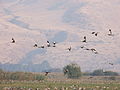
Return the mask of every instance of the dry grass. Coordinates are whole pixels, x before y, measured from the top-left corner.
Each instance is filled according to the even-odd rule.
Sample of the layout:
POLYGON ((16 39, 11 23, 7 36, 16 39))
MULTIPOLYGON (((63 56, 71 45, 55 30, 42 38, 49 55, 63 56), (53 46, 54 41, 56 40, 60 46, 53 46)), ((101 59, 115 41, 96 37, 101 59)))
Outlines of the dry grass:
MULTIPOLYGON (((114 79, 115 80, 110 79, 113 78, 113 77, 103 77, 93 76, 95 77, 88 76, 84 76, 78 79, 68 79, 65 77, 64 77, 62 73, 51 73, 46 77, 47 79, 43 81, 1 81, 0 84, 0 90, 8 90, 6 89, 4 88, 10 88, 9 87, 13 88, 14 86, 14 89, 12 90, 30 90, 31 87, 32 89, 33 90, 120 90, 120 76, 118 76, 114 77, 114 79), (20 88, 22 89, 19 89, 20 88)), ((9 90, 11 89, 8 89, 9 90)))

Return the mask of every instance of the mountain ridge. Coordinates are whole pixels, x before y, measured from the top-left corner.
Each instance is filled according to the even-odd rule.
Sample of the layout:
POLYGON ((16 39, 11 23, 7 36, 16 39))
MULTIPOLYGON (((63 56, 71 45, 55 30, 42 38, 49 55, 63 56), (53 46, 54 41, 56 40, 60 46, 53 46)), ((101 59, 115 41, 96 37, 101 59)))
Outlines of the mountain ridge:
POLYGON ((83 71, 91 71, 95 69, 99 69, 110 70, 119 72, 120 64, 119 66, 120 55, 119 57, 120 49, 120 42, 119 38, 120 38, 119 30, 120 22, 118 19, 120 16, 119 10, 120 8, 119 4, 119 0, 114 1, 110 0, 90 0, 92 1, 87 0, 81 1, 83 0, 68 0, 70 1, 64 0, 60 1, 56 0, 48 1, 50 0, 39 0, 33 3, 33 0, 30 2, 26 0, 18 1, 20 0, 13 0, 11 1, 7 0, 1 3, 2 7, 0 10, 0 33, 0 63, 6 64, 5 63, 17 64, 21 63, 24 64, 30 63, 37 64, 41 64, 42 62, 47 60, 52 68, 61 68, 70 63, 76 63, 80 65, 83 71), (56 41, 56 47, 46 47, 48 39, 51 43, 56 41), (40 46, 44 45, 45 47, 44 49, 36 48, 33 47, 36 42, 40 46), (95 54, 91 51, 85 49, 85 48, 90 49, 95 48, 98 53, 99 54, 95 54), (109 30, 110 29, 112 30, 113 36, 108 36, 109 30), (85 35, 87 39, 87 43, 82 43, 85 35), (11 43, 12 38, 16 39, 16 43, 11 43), (96 36, 91 32, 98 32, 98 36, 96 36), (70 52, 67 49, 71 46, 72 48, 70 52), (110 65, 109 63, 113 63, 115 65, 110 65), (80 48, 84 45, 84 49, 80 48))

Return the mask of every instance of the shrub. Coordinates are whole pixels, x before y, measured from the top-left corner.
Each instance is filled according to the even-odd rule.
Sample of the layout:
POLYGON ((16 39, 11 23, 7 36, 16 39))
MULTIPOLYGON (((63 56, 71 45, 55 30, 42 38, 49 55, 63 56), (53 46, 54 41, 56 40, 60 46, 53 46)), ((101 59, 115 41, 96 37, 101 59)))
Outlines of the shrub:
POLYGON ((35 80, 41 81, 39 80, 45 80, 45 76, 41 75, 37 75, 35 76, 35 80))
POLYGON ((106 76, 118 76, 119 74, 117 72, 109 71, 105 71, 104 74, 106 76))
POLYGON ((81 71, 80 66, 79 66, 76 64, 70 64, 66 66, 63 68, 64 75, 67 75, 68 78, 74 78, 72 79, 79 78, 81 75, 81 71))
POLYGON ((110 79, 108 80, 116 80, 116 77, 112 76, 108 78, 110 79))
POLYGON ((104 76, 104 73, 102 69, 97 69, 99 70, 94 70, 91 74, 91 75, 96 76, 104 76))
POLYGON ((96 76, 117 76, 120 75, 116 72, 110 71, 105 71, 104 73, 102 69, 97 69, 99 70, 94 70, 91 74, 91 75, 96 76))

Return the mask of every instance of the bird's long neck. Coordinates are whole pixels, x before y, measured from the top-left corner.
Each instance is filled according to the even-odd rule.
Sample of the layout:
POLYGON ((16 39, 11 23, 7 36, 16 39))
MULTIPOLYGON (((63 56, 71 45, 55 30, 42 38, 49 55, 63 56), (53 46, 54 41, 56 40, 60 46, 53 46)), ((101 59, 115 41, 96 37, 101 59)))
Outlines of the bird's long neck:
POLYGON ((110 30, 109 31, 109 32, 112 36, 112 31, 110 30))

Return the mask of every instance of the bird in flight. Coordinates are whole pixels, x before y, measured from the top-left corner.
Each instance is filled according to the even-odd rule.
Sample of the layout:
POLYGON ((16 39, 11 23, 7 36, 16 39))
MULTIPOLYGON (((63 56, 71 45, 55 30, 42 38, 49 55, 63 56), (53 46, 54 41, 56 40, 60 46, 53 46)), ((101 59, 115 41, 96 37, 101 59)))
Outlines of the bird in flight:
POLYGON ((33 47, 37 47, 39 45, 35 44, 34 45, 33 47))
POLYGON ((67 49, 70 51, 71 51, 71 46, 67 49))
POLYGON ((98 32, 94 34, 96 35, 94 36, 98 36, 98 32))
POLYGON ((107 35, 112 36, 113 35, 112 32, 111 28, 110 30, 109 28, 109 34, 107 35))
POLYGON ((37 47, 40 48, 46 48, 43 46, 39 46, 41 47, 37 47))
POLYGON ((84 48, 84 46, 79 47, 82 48, 84 48))
POLYGON ((64 69, 64 72, 67 73, 68 71, 68 69, 64 69))
POLYGON ((109 63, 111 65, 115 65, 113 63, 109 63))
POLYGON ((45 76, 46 76, 51 72, 45 72, 45 76))
POLYGON ((15 39, 13 37, 12 39, 12 43, 15 43, 15 39))
POLYGON ((92 32, 92 34, 95 34, 95 32, 92 32))
POLYGON ((56 47, 56 42, 53 42, 53 47, 56 47))
POLYGON ((96 49, 92 48, 91 51, 96 51, 96 49))
POLYGON ((95 34, 93 35, 98 36, 98 32, 92 32, 92 34, 95 34))
POLYGON ((41 48, 46 48, 43 46, 41 46, 41 48))
POLYGON ((50 47, 50 43, 51 42, 47 41, 47 47, 50 47))
POLYGON ((84 40, 81 42, 86 42, 86 36, 84 36, 84 40))

